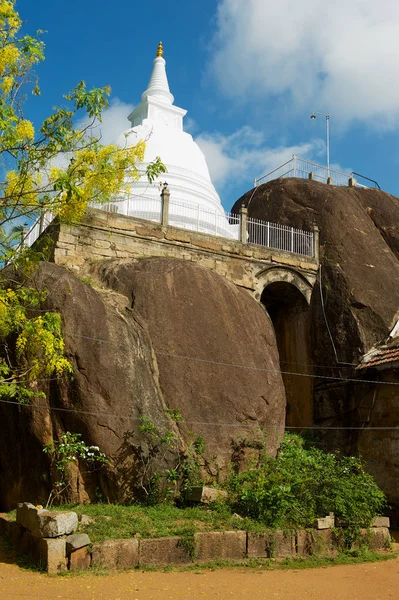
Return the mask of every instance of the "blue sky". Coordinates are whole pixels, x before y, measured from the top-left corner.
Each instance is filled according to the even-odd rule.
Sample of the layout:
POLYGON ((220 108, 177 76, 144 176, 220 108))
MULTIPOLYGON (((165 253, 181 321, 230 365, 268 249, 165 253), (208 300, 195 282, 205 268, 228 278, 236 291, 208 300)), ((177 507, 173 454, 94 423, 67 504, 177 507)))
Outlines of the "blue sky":
POLYGON ((132 0, 57 0, 18 0, 16 5, 29 33, 45 28, 46 61, 38 67, 42 96, 28 99, 25 115, 37 124, 50 113, 52 106, 62 102, 62 96, 83 78, 89 86, 111 85, 113 104, 104 124, 108 142, 128 127, 127 114, 138 101, 148 82, 158 41, 163 40, 169 81, 176 105, 188 110, 185 122, 207 156, 213 180, 226 209, 243 193, 252 187, 253 179, 276 167, 294 152, 325 163, 325 130, 323 116, 311 122, 310 115, 314 110, 330 114, 331 162, 346 171, 357 171, 378 181, 382 189, 399 196, 399 182, 396 175, 399 165, 399 2, 391 0, 336 0, 333 6, 319 0, 239 0, 203 0, 199 2, 184 2, 176 0, 153 0, 145 3, 132 0))

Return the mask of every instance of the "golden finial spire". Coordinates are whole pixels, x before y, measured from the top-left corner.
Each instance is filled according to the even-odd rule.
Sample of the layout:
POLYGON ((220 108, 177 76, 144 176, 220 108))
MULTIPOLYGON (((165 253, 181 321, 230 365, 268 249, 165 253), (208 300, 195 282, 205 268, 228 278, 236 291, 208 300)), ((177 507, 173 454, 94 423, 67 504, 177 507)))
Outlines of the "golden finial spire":
POLYGON ((158 57, 162 57, 163 55, 163 46, 162 41, 160 41, 157 49, 157 53, 156 56, 158 57))

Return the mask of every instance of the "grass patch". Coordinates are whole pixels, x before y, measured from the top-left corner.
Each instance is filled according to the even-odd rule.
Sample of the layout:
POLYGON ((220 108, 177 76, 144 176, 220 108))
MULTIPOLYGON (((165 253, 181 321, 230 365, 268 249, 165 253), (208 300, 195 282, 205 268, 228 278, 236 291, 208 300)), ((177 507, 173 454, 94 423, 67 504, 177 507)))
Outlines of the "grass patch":
MULTIPOLYGON (((62 577, 73 578, 77 576, 104 576, 112 574, 107 568, 98 566, 94 566, 87 569, 75 569, 72 571, 68 570, 64 570, 58 573, 54 574, 49 574, 48 577, 62 577)), ((123 571, 117 571, 116 573, 120 573, 123 571)))
POLYGON ((99 542, 109 539, 128 539, 138 534, 144 538, 155 538, 177 536, 188 538, 197 532, 237 530, 244 530, 256 533, 266 532, 267 528, 255 520, 248 518, 241 518, 233 514, 226 506, 218 506, 211 508, 194 507, 188 508, 178 508, 170 504, 162 504, 155 506, 144 506, 136 505, 128 506, 105 504, 75 505, 71 504, 53 508, 56 510, 73 510, 79 515, 85 514, 95 520, 87 526, 79 526, 79 530, 88 534, 92 542, 99 542))

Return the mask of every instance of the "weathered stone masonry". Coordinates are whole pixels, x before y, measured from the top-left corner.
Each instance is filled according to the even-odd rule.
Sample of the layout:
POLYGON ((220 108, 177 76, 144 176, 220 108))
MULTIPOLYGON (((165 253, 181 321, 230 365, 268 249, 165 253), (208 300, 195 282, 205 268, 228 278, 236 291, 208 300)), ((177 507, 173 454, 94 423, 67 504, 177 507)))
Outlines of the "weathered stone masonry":
POLYGON ((79 224, 65 225, 53 224, 48 231, 55 241, 53 260, 57 264, 68 267, 76 272, 84 272, 85 267, 89 262, 111 259, 134 259, 152 257, 178 258, 195 262, 218 273, 239 286, 245 288, 258 300, 266 284, 278 281, 286 281, 296 286, 309 302, 318 267, 317 258, 302 256, 251 244, 244 244, 237 241, 168 226, 161 226, 152 222, 98 210, 90 209, 79 224))

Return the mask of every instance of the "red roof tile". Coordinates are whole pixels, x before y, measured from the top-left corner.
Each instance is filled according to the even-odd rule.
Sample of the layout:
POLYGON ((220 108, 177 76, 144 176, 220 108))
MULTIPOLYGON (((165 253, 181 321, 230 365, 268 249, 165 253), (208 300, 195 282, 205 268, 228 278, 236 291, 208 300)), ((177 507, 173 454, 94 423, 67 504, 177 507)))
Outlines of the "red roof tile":
POLYGON ((387 364, 397 362, 399 362, 399 347, 385 347, 379 349, 372 355, 368 358, 364 358, 362 364, 358 365, 357 369, 363 369, 387 364))

